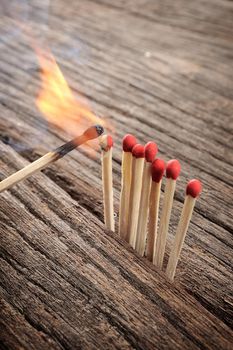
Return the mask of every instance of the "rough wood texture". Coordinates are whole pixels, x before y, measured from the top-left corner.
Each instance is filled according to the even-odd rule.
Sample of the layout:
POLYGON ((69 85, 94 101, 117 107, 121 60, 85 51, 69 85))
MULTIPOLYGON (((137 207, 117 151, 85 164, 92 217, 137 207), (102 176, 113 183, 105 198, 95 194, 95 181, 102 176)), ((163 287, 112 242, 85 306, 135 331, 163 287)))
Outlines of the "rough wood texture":
MULTIPOLYGON (((86 95, 96 113, 108 117, 115 125, 114 169, 115 203, 119 202, 121 149, 120 140, 126 132, 134 133, 141 142, 156 140, 163 159, 177 158, 181 161, 182 173, 177 185, 166 254, 167 259, 183 202, 185 182, 194 176, 202 179, 204 191, 196 206, 173 286, 145 259, 140 258, 121 238, 104 230, 100 159, 89 159, 81 151, 75 151, 49 168, 0 195, 0 279, 1 315, 0 348, 7 349, 227 349, 232 348, 232 209, 232 130, 233 98, 232 43, 233 31, 232 23, 233 9, 232 2, 226 0, 168 1, 122 0, 118 1, 102 0, 70 1, 58 0, 51 3, 47 9, 42 1, 30 1, 28 15, 38 33, 45 34, 72 88, 86 95), (43 31, 47 12, 49 11, 48 31, 43 31)), ((1 52, 0 77, 0 174, 3 178, 68 139, 66 135, 48 126, 33 103, 39 86, 39 77, 35 54, 19 31, 11 30, 2 18, 1 25, 9 36, 0 37, 1 52)))

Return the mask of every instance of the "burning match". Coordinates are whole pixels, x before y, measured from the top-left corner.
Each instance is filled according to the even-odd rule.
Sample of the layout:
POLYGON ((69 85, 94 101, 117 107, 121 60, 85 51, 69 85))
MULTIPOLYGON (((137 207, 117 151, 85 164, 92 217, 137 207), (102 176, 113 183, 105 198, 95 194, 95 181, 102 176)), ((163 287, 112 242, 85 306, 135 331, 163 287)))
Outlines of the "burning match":
POLYGON ((104 131, 103 127, 100 125, 96 125, 89 128, 81 135, 68 142, 57 148, 53 151, 49 152, 42 157, 13 174, 0 182, 0 193, 32 175, 32 174, 43 169, 52 163, 63 157, 70 152, 81 145, 87 142, 100 136, 104 131))
POLYGON ((73 94, 66 81, 55 59, 50 51, 46 52, 39 47, 35 47, 41 69, 41 75, 42 87, 36 100, 37 107, 49 122, 65 131, 69 134, 75 136, 77 133, 77 129, 83 131, 84 126, 92 123, 96 125, 90 127, 84 131, 82 135, 76 137, 70 141, 57 148, 53 151, 49 152, 42 157, 0 182, 0 193, 28 177, 36 172, 41 170, 64 156, 76 148, 98 137, 104 132, 104 128, 99 123, 104 123, 90 111, 86 102, 83 98, 78 101, 73 94))

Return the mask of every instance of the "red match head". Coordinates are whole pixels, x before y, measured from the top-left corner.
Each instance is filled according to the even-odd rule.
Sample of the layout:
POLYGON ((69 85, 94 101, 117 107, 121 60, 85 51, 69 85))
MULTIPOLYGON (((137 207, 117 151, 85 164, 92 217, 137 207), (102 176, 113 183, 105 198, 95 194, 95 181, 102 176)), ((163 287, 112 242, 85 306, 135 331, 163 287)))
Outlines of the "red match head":
POLYGON ((103 135, 100 140, 100 145, 103 151, 104 150, 106 153, 113 145, 113 140, 111 136, 109 135, 103 135))
POLYGON ((126 152, 131 152, 133 148, 136 144, 137 142, 136 138, 132 135, 130 134, 128 134, 124 136, 122 144, 123 146, 123 151, 126 152))
POLYGON ((155 158, 156 155, 158 151, 158 147, 157 147, 156 143, 152 142, 148 142, 145 146, 145 158, 147 162, 151 162, 152 163, 155 158))
POLYGON ((200 181, 196 179, 192 179, 194 180, 189 181, 186 188, 186 195, 189 195, 193 197, 194 198, 195 198, 201 193, 202 189, 202 185, 200 181))
POLYGON ((174 159, 167 161, 166 172, 166 177, 175 180, 177 179, 180 173, 181 169, 181 167, 179 161, 175 159, 174 159))
POLYGON ((132 155, 136 158, 144 158, 145 156, 145 148, 144 146, 140 144, 136 144, 133 148, 132 151, 132 155))
POLYGON ((159 183, 161 180, 163 176, 165 169, 165 162, 161 159, 158 158, 154 160, 151 166, 152 180, 153 181, 159 183))

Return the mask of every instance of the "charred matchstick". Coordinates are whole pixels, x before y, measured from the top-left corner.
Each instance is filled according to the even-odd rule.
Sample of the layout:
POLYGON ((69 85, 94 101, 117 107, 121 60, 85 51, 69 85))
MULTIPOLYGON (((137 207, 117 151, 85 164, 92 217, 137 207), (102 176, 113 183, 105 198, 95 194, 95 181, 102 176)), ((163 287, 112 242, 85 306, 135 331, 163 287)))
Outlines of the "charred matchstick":
POLYGON ((49 152, 42 157, 33 162, 22 169, 13 174, 0 182, 0 193, 5 190, 9 189, 12 186, 25 179, 36 172, 41 170, 46 167, 50 164, 65 156, 67 154, 79 146, 91 140, 96 138, 101 135, 104 131, 103 127, 99 125, 96 125, 89 128, 81 135, 68 142, 57 148, 53 151, 49 152))

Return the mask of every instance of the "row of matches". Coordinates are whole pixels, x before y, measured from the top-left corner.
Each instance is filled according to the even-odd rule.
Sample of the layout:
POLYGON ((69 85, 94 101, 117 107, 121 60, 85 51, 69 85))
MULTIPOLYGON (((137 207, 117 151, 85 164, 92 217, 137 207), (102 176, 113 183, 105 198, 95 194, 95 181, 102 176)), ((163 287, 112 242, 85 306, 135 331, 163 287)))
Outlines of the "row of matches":
MULTIPOLYGON (((122 147, 122 164, 121 169, 122 176, 119 215, 119 235, 124 239, 142 256, 146 255, 148 259, 160 269, 162 269, 169 226, 176 184, 181 168, 179 161, 175 159, 168 161, 166 165, 162 159, 156 157, 158 150, 157 145, 153 142, 148 142, 145 146, 138 144, 136 138, 132 135, 128 134, 123 138, 122 147), (160 198, 162 178, 165 172, 166 176, 166 182, 163 203, 159 225, 158 224, 160 198)), ((197 197, 201 193, 202 186, 199 180, 194 179, 188 182, 186 189, 186 196, 166 269, 166 274, 170 282, 174 280, 175 272, 197 197)), ((110 230, 114 231, 115 227, 114 220, 113 192, 112 177, 112 151, 113 141, 111 135, 103 135, 100 140, 100 144, 102 151, 102 169, 105 225, 110 230)))

